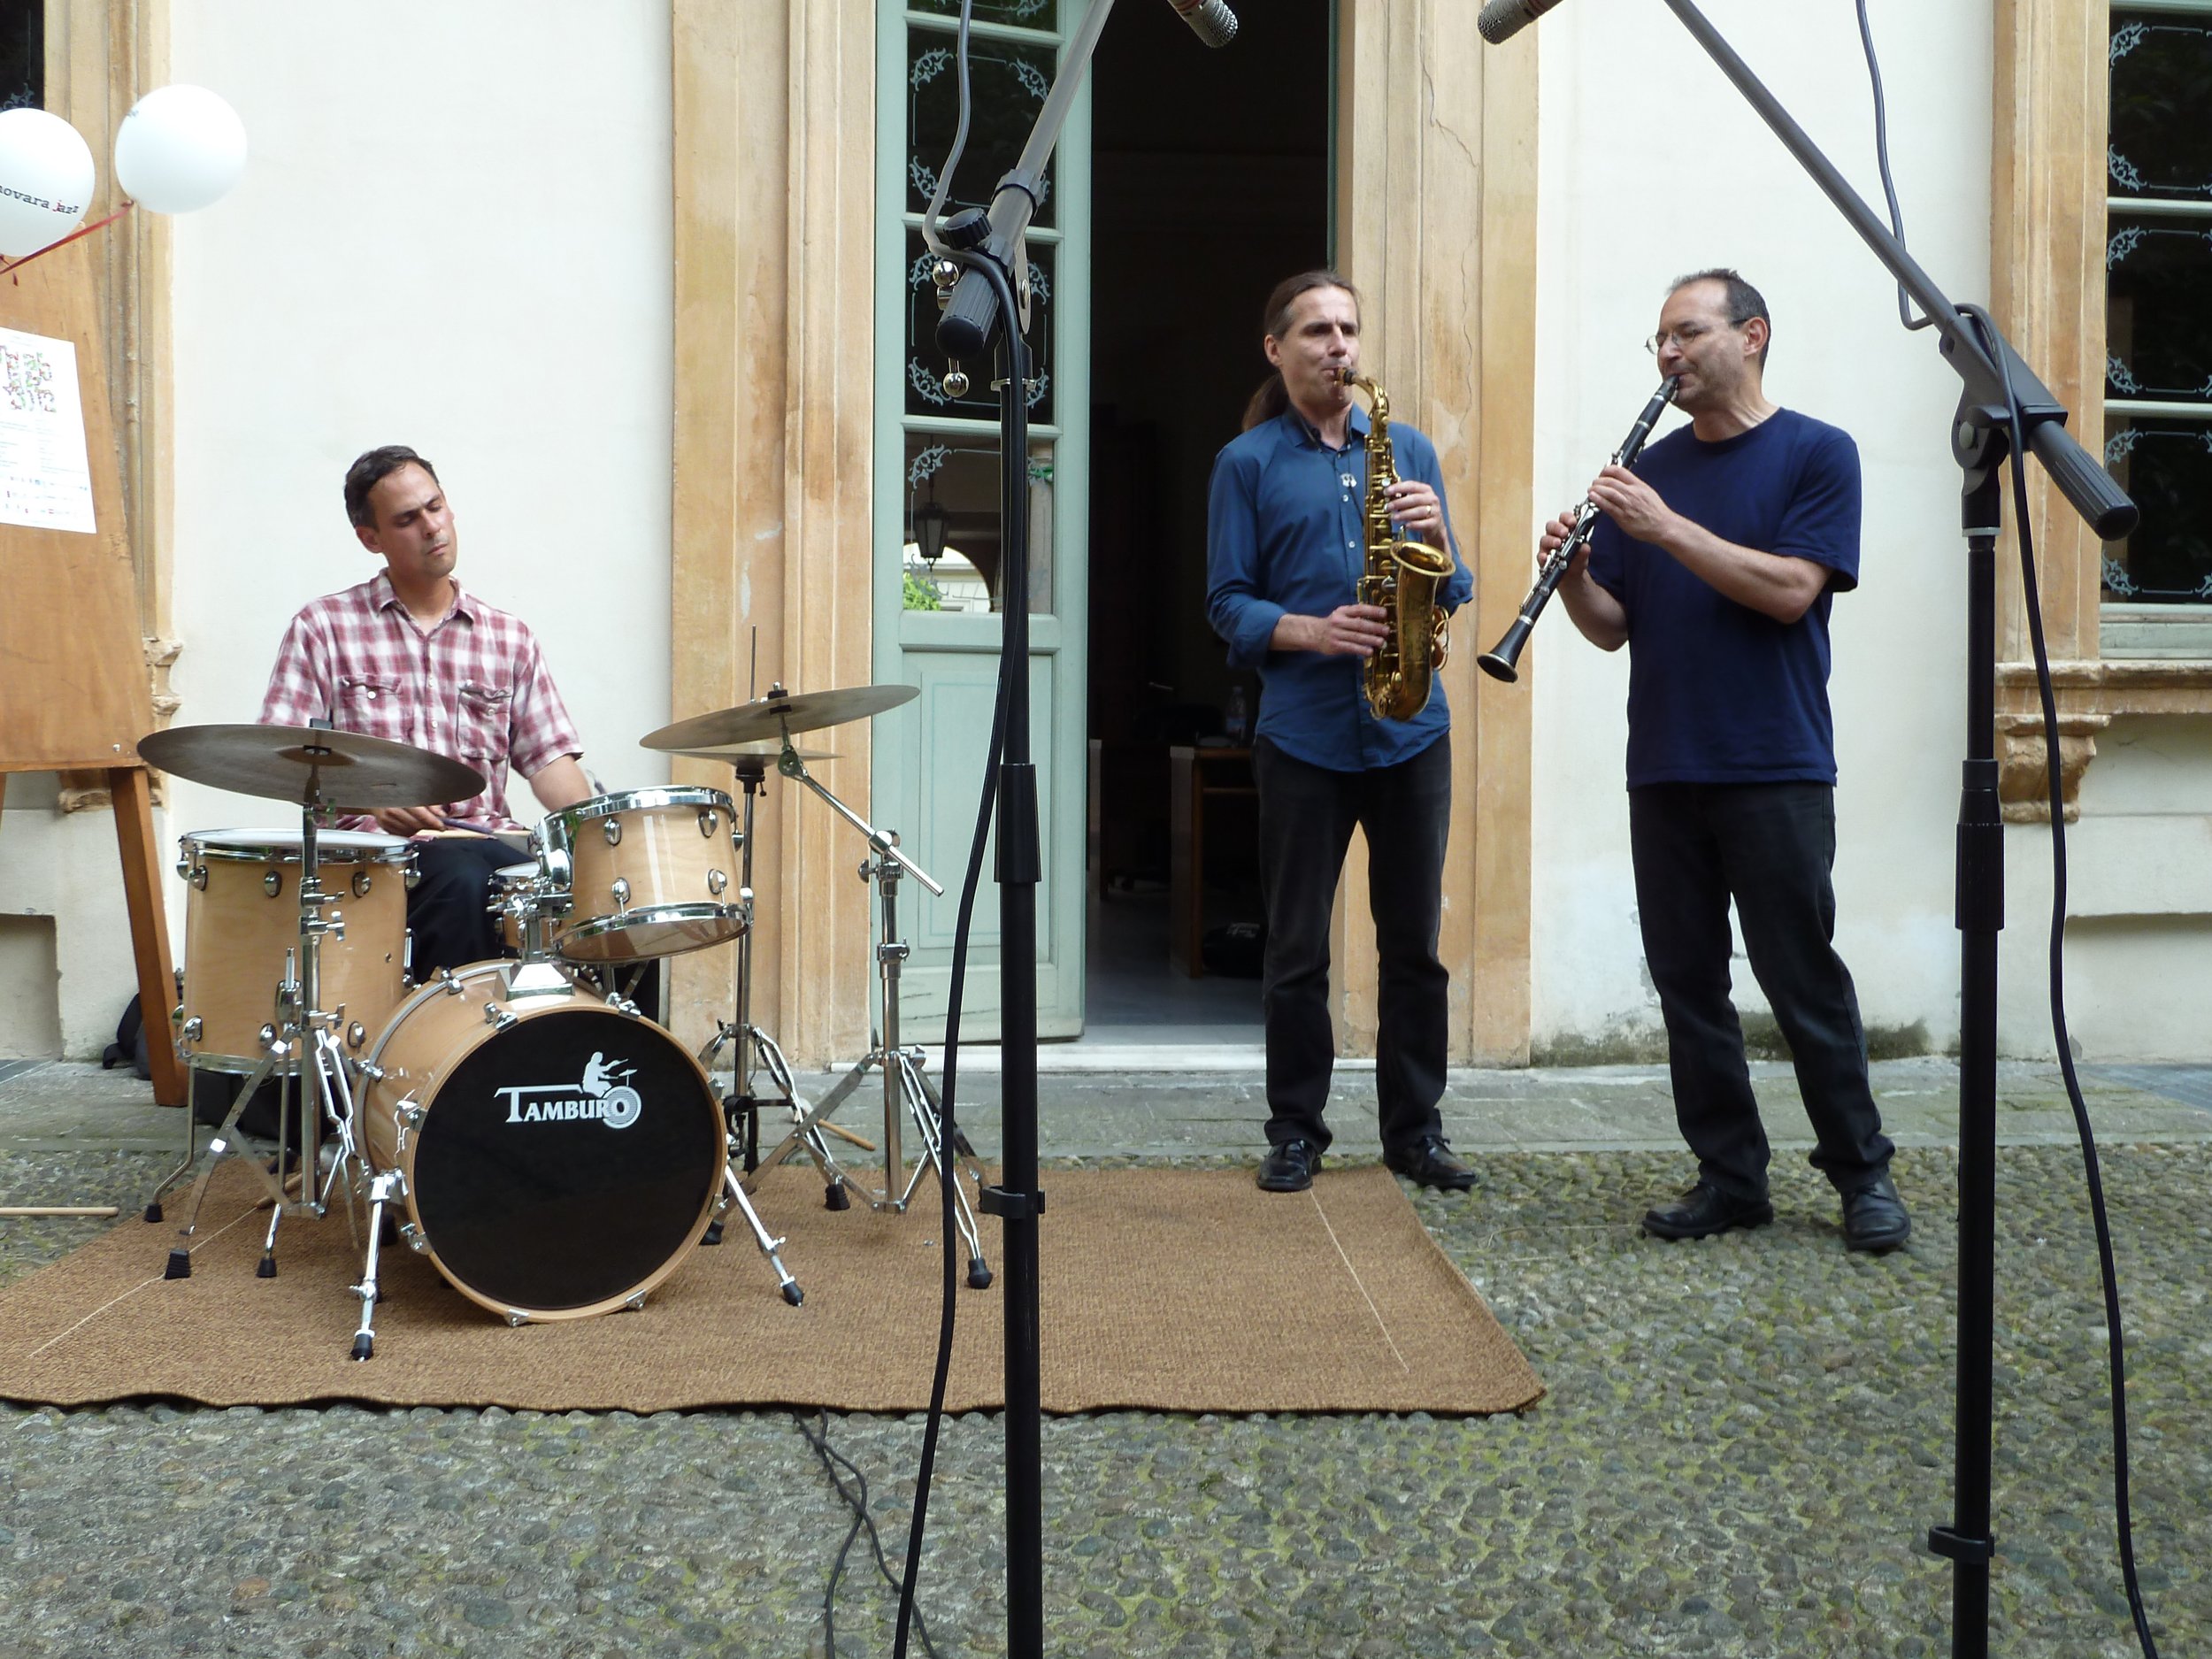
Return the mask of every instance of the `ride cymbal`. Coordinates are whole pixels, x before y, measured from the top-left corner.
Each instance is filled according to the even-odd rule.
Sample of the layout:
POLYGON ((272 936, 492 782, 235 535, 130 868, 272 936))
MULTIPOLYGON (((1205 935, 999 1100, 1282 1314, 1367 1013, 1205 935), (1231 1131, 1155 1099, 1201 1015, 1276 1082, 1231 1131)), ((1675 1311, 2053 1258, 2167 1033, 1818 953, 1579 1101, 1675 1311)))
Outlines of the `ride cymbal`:
POLYGON ((148 734, 136 747, 148 764, 193 781, 245 795, 303 803, 312 777, 322 805, 348 812, 464 802, 484 791, 487 780, 474 768, 412 745, 349 732, 264 725, 199 725, 148 734))
POLYGON ((855 687, 810 694, 791 694, 777 684, 764 698, 667 725, 641 740, 643 748, 684 753, 758 741, 779 741, 785 733, 831 726, 876 715, 918 696, 918 687, 902 685, 855 687))

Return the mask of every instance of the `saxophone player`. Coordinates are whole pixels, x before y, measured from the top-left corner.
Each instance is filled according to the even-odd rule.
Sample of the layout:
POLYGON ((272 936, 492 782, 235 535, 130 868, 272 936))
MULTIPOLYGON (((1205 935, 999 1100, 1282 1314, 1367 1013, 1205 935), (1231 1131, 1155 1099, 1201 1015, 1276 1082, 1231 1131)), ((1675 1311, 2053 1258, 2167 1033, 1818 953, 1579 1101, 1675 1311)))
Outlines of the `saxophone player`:
POLYGON ((1353 399, 1345 377, 1359 368, 1360 303, 1349 283, 1332 271, 1310 271, 1279 283, 1264 305, 1262 346, 1273 372, 1247 407, 1244 433, 1220 451, 1212 472, 1209 503, 1208 616, 1234 668, 1257 670, 1263 691, 1253 749, 1267 934, 1263 971, 1269 1150, 1257 1173, 1263 1190, 1294 1193, 1309 1187, 1331 1137, 1324 1119, 1335 1050, 1327 1002, 1330 916, 1354 826, 1366 833, 1371 850, 1369 887, 1379 953, 1377 1087, 1380 1135, 1388 1167, 1419 1184, 1464 1191, 1474 1177, 1446 1143, 1438 1107, 1445 1082, 1448 976, 1437 954, 1451 775, 1448 711, 1440 685, 1409 718, 1378 719, 1363 696, 1363 664, 1392 641, 1388 611, 1357 601, 1365 560, 1370 465, 1386 486, 1390 519, 1411 538, 1449 554, 1449 574, 1436 586, 1434 605, 1447 612, 1470 597, 1472 580, 1456 552, 1432 444, 1401 422, 1389 442, 1353 399))
MULTIPOLYGON (((1637 472, 1609 465, 1587 492, 1603 515, 1586 547, 1575 554, 1557 592, 1581 634, 1605 650, 1630 647, 1627 768, 1632 864, 1647 965, 1662 1008, 1678 1127, 1699 1164, 1695 1184, 1643 1218, 1647 1233, 1674 1240, 1769 1223, 1768 1151, 1730 989, 1732 899, 1751 966, 1786 1038, 1817 1144, 1811 1159, 1839 1193, 1846 1248, 1884 1252, 1906 1241, 1910 1220, 1888 1171, 1893 1150, 1870 1087, 1865 1041, 1852 978, 1833 946, 1836 764, 1827 688, 1832 597, 1857 585, 1861 513, 1858 451, 1843 431, 1768 400, 1763 381, 1772 326, 1763 297, 1734 271, 1713 268, 1676 280, 1649 344, 1692 424, 1647 447, 1637 472)), ((1548 555, 1570 534, 1570 515, 1551 521, 1542 541, 1548 555)))

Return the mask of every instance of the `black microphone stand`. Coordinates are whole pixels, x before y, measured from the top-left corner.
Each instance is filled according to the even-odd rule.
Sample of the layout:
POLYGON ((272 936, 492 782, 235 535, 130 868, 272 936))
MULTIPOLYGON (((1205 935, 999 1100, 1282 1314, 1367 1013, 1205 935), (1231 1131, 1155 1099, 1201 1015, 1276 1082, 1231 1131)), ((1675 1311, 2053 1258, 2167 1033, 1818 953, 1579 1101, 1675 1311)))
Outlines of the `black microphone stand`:
POLYGON ((2137 510, 2097 462, 2064 429, 2066 412, 1978 308, 1955 308, 1690 0, 1664 0, 1936 327, 1942 354, 1964 384, 1949 442, 1962 474, 1962 525, 1968 545, 1968 662, 1966 748, 1956 845, 1955 920, 1962 935, 1960 1200, 1954 1519, 1929 1530, 1929 1548, 1954 1563, 1953 1653, 1956 1659, 1983 1659, 1988 1649, 1993 1322, 1995 1112, 1998 933, 2002 925, 2003 848, 1994 746, 1995 553, 2001 509, 2001 470, 2008 454, 2016 468, 2025 463, 2013 446, 2015 402, 2024 439, 2076 510, 2104 541, 2124 536, 2133 526, 2137 510))
POLYGON ((1006 690, 1003 749, 996 793, 997 879, 1001 886, 1002 1183, 979 1195, 980 1207, 1002 1220, 1008 1652, 1015 1659, 1041 1659, 1043 1651, 1039 1222, 1045 1202, 1038 1184, 1036 892, 1041 872, 1036 780, 1030 744, 1027 399, 1031 361, 1014 290, 1022 262, 1020 245, 1043 190, 1043 173, 1114 1, 1092 0, 1016 165, 999 181, 987 216, 971 209, 947 222, 943 234, 966 268, 950 296, 937 332, 940 345, 952 360, 979 359, 999 341, 1002 634, 1001 672, 1006 690))

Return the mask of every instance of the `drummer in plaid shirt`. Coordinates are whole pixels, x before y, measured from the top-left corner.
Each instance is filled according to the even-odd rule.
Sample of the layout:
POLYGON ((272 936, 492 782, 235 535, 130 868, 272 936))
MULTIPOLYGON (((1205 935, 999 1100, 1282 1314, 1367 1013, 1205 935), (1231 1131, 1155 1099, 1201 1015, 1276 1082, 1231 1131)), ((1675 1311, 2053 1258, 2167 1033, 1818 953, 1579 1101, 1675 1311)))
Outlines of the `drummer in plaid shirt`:
POLYGON ((262 723, 298 726, 325 719, 336 728, 405 742, 467 764, 486 776, 487 790, 470 800, 431 807, 388 809, 342 826, 417 837, 420 879, 407 906, 416 977, 500 955, 488 902, 493 871, 520 860, 519 838, 526 833, 507 807, 507 771, 511 764, 548 812, 588 799, 595 793, 579 761, 580 743, 533 634, 519 619, 465 592, 453 576, 457 546, 452 511, 431 465, 404 445, 367 451, 349 468, 343 489, 347 511, 362 546, 384 557, 386 569, 367 582, 313 601, 296 614, 285 634, 258 718, 262 723))

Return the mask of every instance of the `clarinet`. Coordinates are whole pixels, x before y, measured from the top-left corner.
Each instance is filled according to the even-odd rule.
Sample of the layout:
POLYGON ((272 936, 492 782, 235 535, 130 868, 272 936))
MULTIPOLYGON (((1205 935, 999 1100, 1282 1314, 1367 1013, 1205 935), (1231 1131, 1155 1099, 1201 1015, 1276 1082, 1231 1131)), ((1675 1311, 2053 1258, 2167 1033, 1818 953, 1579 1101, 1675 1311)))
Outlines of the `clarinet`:
MULTIPOLYGON (((1509 683, 1517 681, 1517 661, 1540 615, 1566 572, 1572 558, 1591 536, 1602 511, 1586 498, 1578 508, 1568 537, 1541 563, 1536 580, 1520 606, 1518 615, 1497 646, 1477 658, 1479 665, 1494 678, 1509 683)), ((1659 385, 1609 464, 1632 467, 1654 425, 1678 389, 1678 380, 1669 377, 1659 385)))

